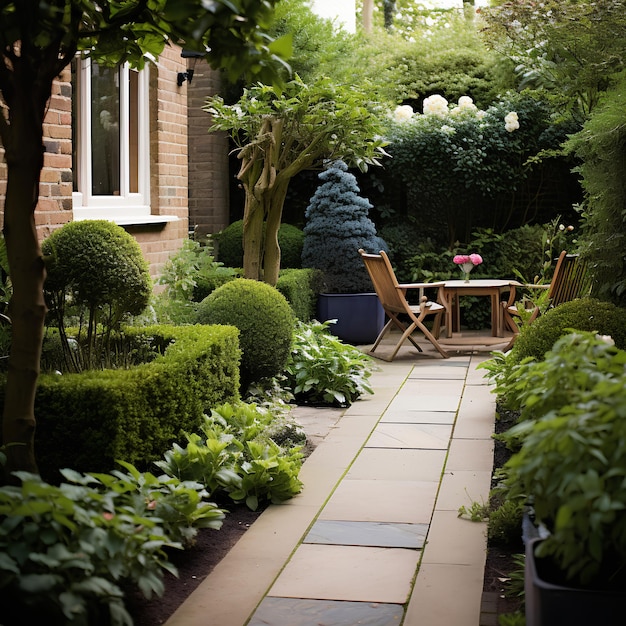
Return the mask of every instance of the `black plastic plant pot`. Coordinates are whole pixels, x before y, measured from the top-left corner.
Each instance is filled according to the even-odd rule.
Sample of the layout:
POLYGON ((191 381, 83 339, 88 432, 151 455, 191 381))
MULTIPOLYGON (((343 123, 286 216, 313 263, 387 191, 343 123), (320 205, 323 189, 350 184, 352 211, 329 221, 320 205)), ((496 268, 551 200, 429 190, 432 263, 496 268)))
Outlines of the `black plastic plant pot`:
POLYGON ((525 600, 526 626, 623 626, 626 622, 626 591, 613 591, 591 590, 565 586, 558 581, 564 577, 548 560, 535 557, 535 549, 542 539, 536 538, 529 540, 526 544, 525 577, 525 600))

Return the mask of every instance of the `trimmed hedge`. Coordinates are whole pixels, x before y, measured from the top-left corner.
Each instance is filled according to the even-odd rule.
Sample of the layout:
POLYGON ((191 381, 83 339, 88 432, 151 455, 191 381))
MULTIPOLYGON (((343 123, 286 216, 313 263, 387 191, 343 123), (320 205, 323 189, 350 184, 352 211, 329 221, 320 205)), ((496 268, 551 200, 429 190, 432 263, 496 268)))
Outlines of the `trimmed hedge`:
MULTIPOLYGON (((163 353, 151 362, 127 369, 96 371, 63 375, 45 374, 40 377, 35 404, 35 414, 37 418, 36 456, 42 477, 55 483, 58 479, 57 470, 66 467, 83 472, 108 472, 115 468, 115 460, 120 459, 144 468, 161 457, 174 441, 182 440, 182 431, 194 431, 199 428, 203 414, 214 406, 239 399, 239 365, 240 353, 237 329, 231 326, 194 326, 178 327, 161 325, 142 328, 126 328, 124 334, 151 337, 153 346, 163 353)), ((4 384, 0 393, 0 404, 3 404, 4 384)))
POLYGON ((317 299, 322 287, 322 274, 319 270, 309 269, 286 269, 281 271, 276 286, 279 292, 281 292, 290 305, 297 319, 305 323, 310 321, 315 318, 316 314, 317 299))

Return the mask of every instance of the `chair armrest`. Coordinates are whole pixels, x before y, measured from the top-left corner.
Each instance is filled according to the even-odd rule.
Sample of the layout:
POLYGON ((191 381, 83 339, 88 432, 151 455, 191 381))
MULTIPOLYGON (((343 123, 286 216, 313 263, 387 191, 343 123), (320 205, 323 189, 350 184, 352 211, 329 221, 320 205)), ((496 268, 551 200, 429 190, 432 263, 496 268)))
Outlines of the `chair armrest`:
POLYGON ((522 287, 527 288, 531 288, 547 290, 550 286, 550 284, 526 284, 522 285, 522 287))

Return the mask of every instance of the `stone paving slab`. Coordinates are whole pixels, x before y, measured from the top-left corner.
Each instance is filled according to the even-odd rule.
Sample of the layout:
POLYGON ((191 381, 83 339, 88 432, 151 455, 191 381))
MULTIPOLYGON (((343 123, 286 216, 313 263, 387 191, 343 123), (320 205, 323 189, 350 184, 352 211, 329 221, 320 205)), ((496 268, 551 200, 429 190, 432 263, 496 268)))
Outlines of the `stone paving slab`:
POLYGON ((320 520, 315 523, 303 542, 310 543, 341 545, 356 545, 376 547, 392 547, 418 549, 423 547, 429 525, 425 523, 397 523, 353 521, 320 520))
POLYGON ((247 626, 309 626, 313 625, 334 626, 358 625, 363 626, 396 626, 401 623, 403 612, 403 607, 399 605, 367 602, 359 602, 312 600, 285 598, 267 597, 263 601, 247 626))

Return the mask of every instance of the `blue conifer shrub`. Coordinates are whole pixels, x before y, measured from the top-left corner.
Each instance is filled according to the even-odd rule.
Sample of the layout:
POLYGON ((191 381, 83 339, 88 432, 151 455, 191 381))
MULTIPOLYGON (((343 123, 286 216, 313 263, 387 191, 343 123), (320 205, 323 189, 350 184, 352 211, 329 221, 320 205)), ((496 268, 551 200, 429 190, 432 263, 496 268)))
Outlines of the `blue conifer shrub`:
POLYGON ((369 210, 372 206, 368 200, 359 195, 360 191, 355 177, 349 172, 345 162, 338 160, 333 162, 318 176, 322 182, 312 197, 305 213, 307 222, 304 228, 304 241, 302 255, 302 267, 322 270, 324 278, 324 291, 328 293, 354 293, 373 292, 373 286, 358 252, 360 248, 374 254, 382 250, 388 251, 387 243, 377 235, 375 224, 368 216, 369 210))

